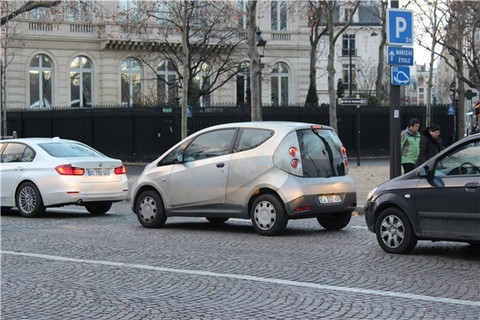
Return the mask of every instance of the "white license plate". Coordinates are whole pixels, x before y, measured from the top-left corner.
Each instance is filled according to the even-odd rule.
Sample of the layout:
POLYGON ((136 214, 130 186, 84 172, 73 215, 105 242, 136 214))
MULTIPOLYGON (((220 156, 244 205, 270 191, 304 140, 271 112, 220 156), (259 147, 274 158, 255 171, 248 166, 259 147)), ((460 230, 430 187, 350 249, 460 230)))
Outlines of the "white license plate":
POLYGON ((338 203, 342 202, 342 199, 340 195, 324 195, 318 197, 319 202, 323 204, 338 203))
POLYGON ((87 175, 90 176, 108 176, 110 174, 109 169, 87 169, 87 175))

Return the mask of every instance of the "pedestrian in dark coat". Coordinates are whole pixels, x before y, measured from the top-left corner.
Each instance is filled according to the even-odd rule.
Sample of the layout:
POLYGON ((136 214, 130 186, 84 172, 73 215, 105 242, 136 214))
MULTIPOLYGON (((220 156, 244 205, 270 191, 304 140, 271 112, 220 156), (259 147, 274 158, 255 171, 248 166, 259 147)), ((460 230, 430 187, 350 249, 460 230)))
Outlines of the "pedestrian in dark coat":
POLYGON ((441 128, 436 124, 432 124, 431 126, 424 129, 421 136, 420 143, 420 150, 418 158, 416 164, 417 167, 438 153, 441 149, 440 141, 439 137, 441 128))

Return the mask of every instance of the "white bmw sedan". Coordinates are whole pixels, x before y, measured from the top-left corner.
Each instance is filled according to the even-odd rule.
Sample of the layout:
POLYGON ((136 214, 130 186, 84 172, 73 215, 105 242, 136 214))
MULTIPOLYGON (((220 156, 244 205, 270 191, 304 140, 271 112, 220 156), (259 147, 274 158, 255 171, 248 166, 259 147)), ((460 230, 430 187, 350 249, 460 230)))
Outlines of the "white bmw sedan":
POLYGON ((92 214, 104 214, 111 208, 113 202, 128 200, 128 183, 126 173, 126 169, 121 160, 110 158, 90 147, 77 141, 56 138, 31 138, 4 140, 0 140, 0 153, 1 157, 0 170, 0 182, 1 208, 16 207, 21 215, 25 217, 34 217, 43 214, 46 207, 55 207, 74 204, 84 206, 92 214))

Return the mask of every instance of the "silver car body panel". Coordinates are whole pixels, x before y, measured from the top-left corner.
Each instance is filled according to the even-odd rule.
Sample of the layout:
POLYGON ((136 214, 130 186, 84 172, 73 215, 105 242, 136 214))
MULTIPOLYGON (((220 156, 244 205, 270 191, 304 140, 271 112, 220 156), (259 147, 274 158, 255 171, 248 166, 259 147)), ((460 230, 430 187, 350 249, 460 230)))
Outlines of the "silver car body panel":
MULTIPOLYGON (((135 213, 136 197, 143 188, 154 188, 160 194, 167 216, 176 215, 193 215, 204 216, 205 214, 227 212, 231 218, 236 211, 238 217, 248 218, 247 211, 250 199, 262 189, 268 189, 278 194, 282 201, 286 204, 301 198, 307 194, 316 199, 317 195, 328 194, 338 194, 351 204, 356 205, 356 191, 353 179, 349 175, 326 178, 317 177, 311 178, 302 176, 302 167, 292 168, 290 162, 292 157, 288 153, 288 147, 283 150, 277 150, 281 145, 299 148, 296 130, 312 128, 313 124, 286 122, 266 122, 233 123, 215 126, 199 131, 172 147, 159 158, 146 166, 136 183, 132 187, 132 209, 135 213), (274 134, 260 146, 249 150, 231 153, 227 155, 209 158, 196 161, 157 166, 165 157, 182 145, 187 144, 198 136, 209 131, 235 127, 240 128, 259 128, 274 130, 274 134)), ((331 207, 331 213, 349 210, 353 211, 354 207, 345 207, 345 202, 331 207)), ((312 211, 312 218, 320 211, 312 211)))

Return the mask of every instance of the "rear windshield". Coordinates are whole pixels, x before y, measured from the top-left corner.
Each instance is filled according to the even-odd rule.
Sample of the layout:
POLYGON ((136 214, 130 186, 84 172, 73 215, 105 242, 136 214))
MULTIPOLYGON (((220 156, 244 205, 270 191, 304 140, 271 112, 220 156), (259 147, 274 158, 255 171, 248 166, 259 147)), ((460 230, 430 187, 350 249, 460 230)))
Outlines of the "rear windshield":
POLYGON ((97 151, 85 145, 77 143, 63 142, 56 142, 52 143, 43 143, 38 145, 50 155, 54 157, 64 158, 69 157, 103 157, 103 155, 97 151))
POLYGON ((306 129, 302 130, 298 130, 297 132, 302 160, 303 174, 304 177, 323 177, 342 176, 346 175, 346 171, 342 150, 342 143, 333 130, 323 129, 306 129))

